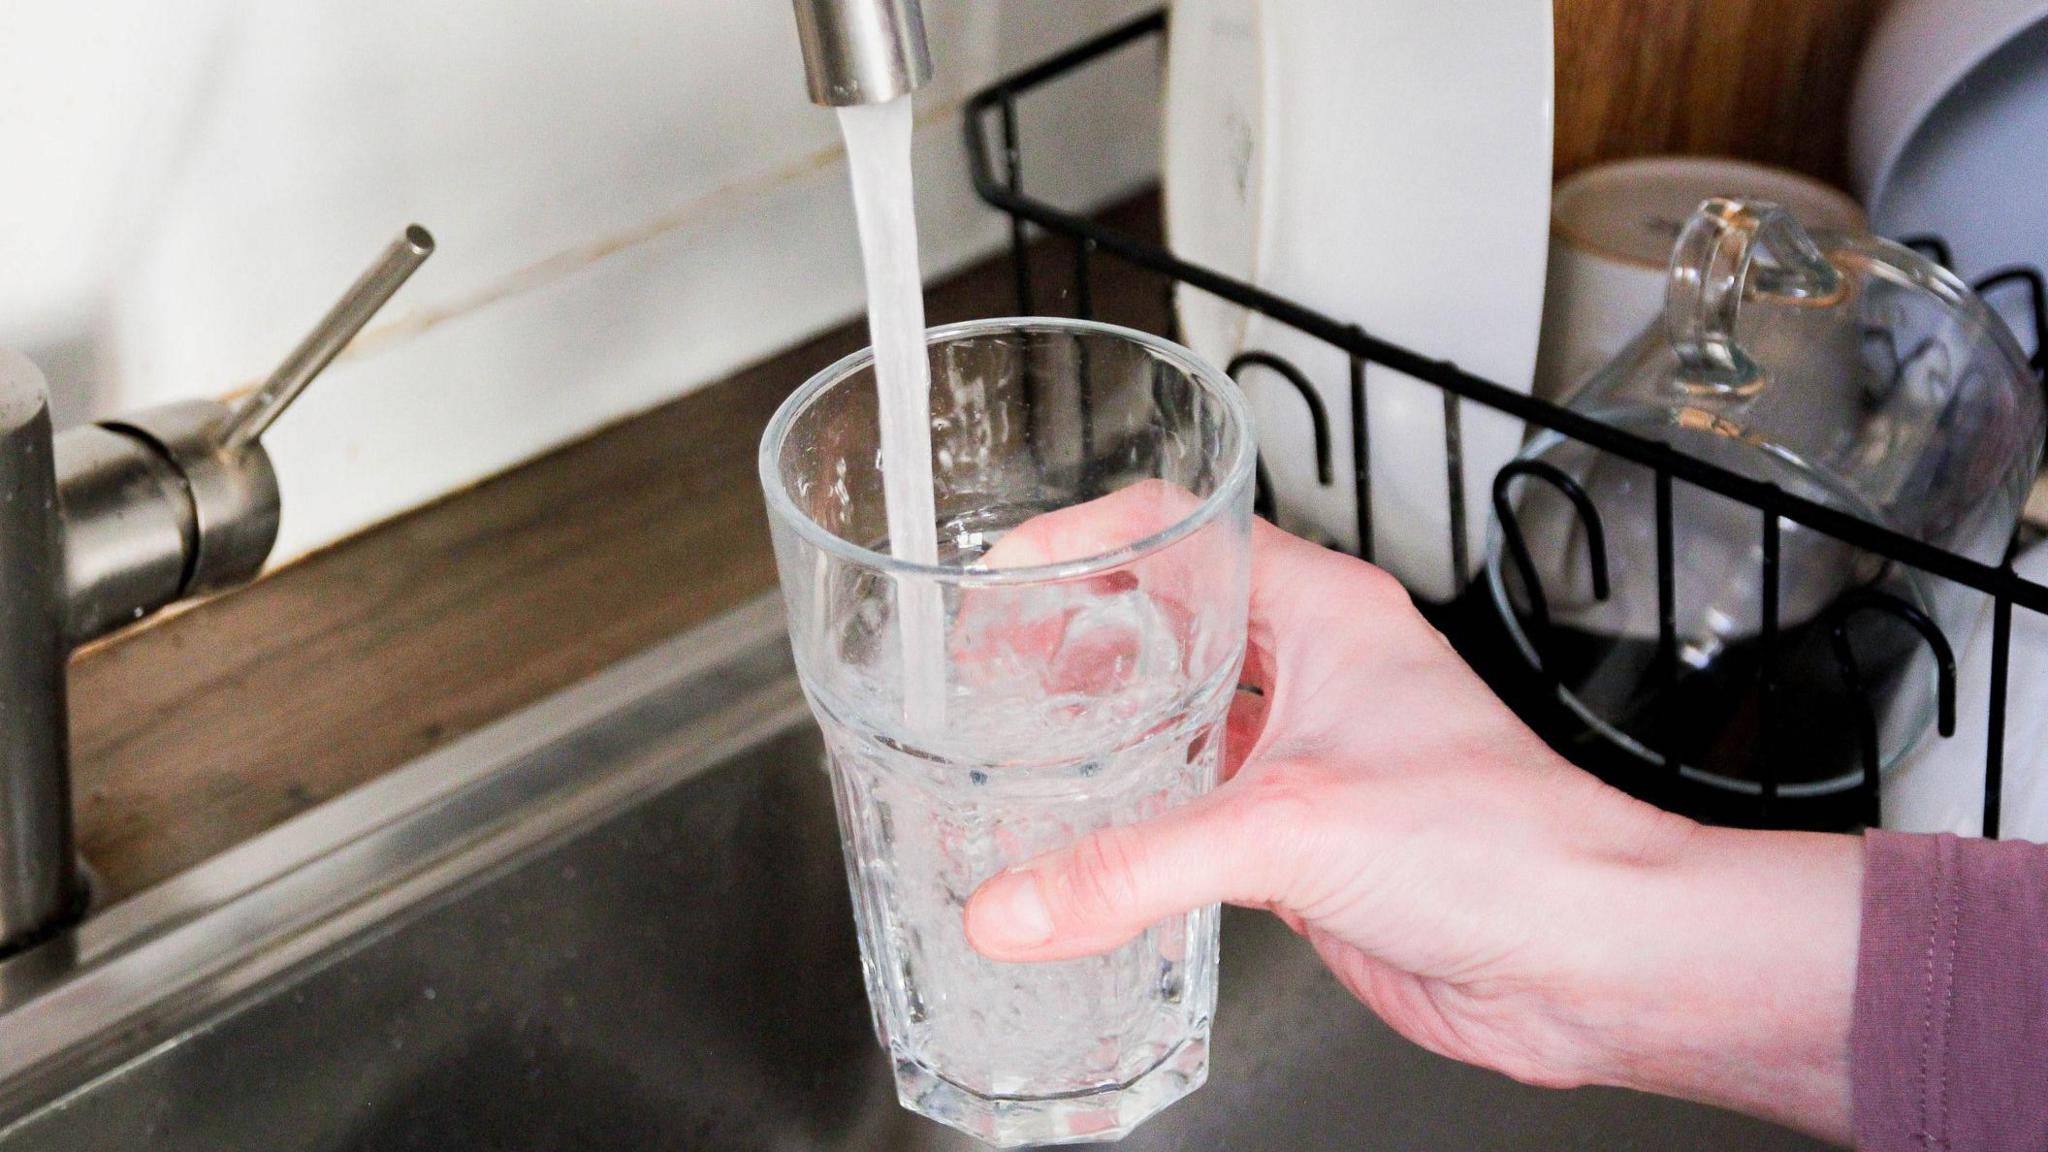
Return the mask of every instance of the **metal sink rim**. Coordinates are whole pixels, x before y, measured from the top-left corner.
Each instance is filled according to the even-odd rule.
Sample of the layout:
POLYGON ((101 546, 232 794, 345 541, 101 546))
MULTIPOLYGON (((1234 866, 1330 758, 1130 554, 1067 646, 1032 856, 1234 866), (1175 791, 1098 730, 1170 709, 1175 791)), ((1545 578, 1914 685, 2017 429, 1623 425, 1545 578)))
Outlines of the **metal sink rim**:
POLYGON ((343 950, 345 945, 711 768, 809 719, 789 655, 780 598, 770 593, 319 806, 146 892, 120 902, 48 944, 0 963, 0 1137, 32 1116, 171 1043, 193 1022, 222 1011, 279 975, 343 950), (633 729, 643 746, 595 757, 564 754, 563 745, 595 733, 611 741, 633 729))

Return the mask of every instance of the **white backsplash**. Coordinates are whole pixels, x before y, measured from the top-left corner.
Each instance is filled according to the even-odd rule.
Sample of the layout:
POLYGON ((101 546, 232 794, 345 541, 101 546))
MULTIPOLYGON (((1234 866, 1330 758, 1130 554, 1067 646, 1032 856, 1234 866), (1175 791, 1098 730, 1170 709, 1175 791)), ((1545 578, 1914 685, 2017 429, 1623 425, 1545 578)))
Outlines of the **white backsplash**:
MULTIPOLYGON (((261 377, 400 227, 415 219, 434 230, 441 248, 352 356, 332 368, 267 437, 285 492, 279 560, 300 554, 728 373, 855 314, 861 303, 857 248, 833 117, 807 104, 786 0, 671 0, 569 5, 555 0, 179 0, 83 0, 69 5, 10 5, 0 22, 0 270, 0 342, 25 348, 51 372, 60 422, 191 396, 222 395, 261 377)), ((920 97, 919 179, 926 273, 944 274, 996 249, 1007 229, 971 195, 959 138, 958 100, 992 76, 1143 10, 1148 0, 926 0, 939 82, 920 97)), ((1072 204, 1102 203, 1153 179, 1157 156, 1124 142, 1155 140, 1154 80, 1128 71, 1034 102, 1033 188, 1072 204)), ((1138 52, 1127 68, 1151 69, 1151 53, 1138 52)))

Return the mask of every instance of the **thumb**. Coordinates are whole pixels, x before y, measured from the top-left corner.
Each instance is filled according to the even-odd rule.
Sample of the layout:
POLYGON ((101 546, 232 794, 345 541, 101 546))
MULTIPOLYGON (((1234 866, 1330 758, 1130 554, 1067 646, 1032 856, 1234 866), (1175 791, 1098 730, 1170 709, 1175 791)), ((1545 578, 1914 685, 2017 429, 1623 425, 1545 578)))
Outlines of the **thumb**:
POLYGON ((1070 847, 1036 859, 992 878, 977 891, 965 909, 965 929, 972 947, 993 960, 1013 962, 1062 960, 1111 952, 1162 920, 1219 902, 1271 907, 1283 898, 1290 856, 1283 844, 1255 827, 1258 806, 1239 802, 1246 789, 1233 782, 1195 802, 1144 824, 1099 830, 1070 847))

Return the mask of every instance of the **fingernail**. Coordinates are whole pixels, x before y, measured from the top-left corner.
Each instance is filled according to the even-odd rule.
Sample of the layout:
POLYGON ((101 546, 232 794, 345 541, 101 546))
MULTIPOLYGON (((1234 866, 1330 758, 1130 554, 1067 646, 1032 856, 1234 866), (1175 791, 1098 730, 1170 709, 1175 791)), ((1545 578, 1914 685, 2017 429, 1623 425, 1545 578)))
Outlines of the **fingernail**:
POLYGON ((1036 876, 1032 871, 1004 873, 990 881, 972 903, 970 914, 970 935, 980 942, 1009 949, 1027 949, 1041 946, 1051 941, 1055 931, 1036 876))

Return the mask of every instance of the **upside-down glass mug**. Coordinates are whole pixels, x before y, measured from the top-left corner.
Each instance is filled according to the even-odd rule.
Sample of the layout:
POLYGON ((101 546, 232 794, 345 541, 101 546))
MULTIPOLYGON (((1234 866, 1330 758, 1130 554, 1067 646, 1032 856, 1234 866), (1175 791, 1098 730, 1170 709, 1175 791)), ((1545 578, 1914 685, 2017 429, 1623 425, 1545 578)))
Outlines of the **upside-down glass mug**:
POLYGON ((1184 349, 1134 331, 1070 320, 990 320, 929 333, 934 482, 941 553, 937 565, 915 565, 889 556, 873 359, 865 352, 828 369, 792 396, 768 427, 760 461, 799 675, 827 742, 870 1001, 904 1106, 1001 1146, 1115 1139, 1204 1082, 1216 986, 1218 911, 1212 908, 1164 920, 1109 956, 1045 964, 1001 964, 981 958, 967 943, 961 914, 975 888, 998 872, 1102 828, 1146 820, 1208 791, 1217 781, 1225 713, 1235 693, 1246 642, 1255 439, 1237 386, 1184 349), (1035 516, 1101 500, 1119 511, 1064 531, 1063 547, 1018 565, 1002 541, 1035 516), (914 667, 937 672, 920 701, 914 667))
MULTIPOLYGON (((1764 635, 1766 518, 1756 509, 1677 480, 1670 493, 1674 651, 1662 644, 1658 517, 1653 471, 1549 432, 1529 443, 1490 542, 1488 579, 1497 609, 1519 650, 1597 740, 1711 786, 1757 795, 1767 773, 1788 797, 1832 794, 1863 784, 1866 764, 1892 765, 1925 735, 1936 713, 1936 664, 1929 632, 1964 642, 1984 598, 1789 521, 1779 520, 1778 634, 1764 635), (1610 595, 1598 596, 1593 572, 1603 545, 1610 595), (1864 734, 1866 714, 1877 719, 1875 748, 1864 734), (1847 661, 1834 640, 1838 630, 1850 642, 1847 661)), ((2002 560, 2040 461, 2044 429, 2042 389, 2005 324, 1952 275, 1912 250, 1866 235, 1807 230, 1773 204, 1715 199, 1691 216, 1673 253, 1664 316, 1573 398, 1572 409, 1737 473, 1986 564, 2002 560)))

